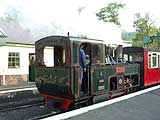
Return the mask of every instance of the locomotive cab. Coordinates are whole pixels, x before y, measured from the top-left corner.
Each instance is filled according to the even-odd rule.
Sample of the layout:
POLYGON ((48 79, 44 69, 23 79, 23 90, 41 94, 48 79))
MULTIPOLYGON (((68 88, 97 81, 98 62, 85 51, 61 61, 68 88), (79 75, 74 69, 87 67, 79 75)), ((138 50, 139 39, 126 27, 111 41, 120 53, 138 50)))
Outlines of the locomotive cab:
MULTIPOLYGON (((103 74, 102 71, 99 73, 100 66, 105 66, 104 51, 105 46, 102 42, 104 41, 99 40, 89 39, 74 37, 54 36, 50 36, 37 41, 35 44, 36 48, 35 72, 36 80, 36 85, 40 92, 43 96, 47 103, 51 98, 54 102, 57 102, 61 104, 60 106, 66 109, 73 103, 80 104, 85 101, 85 102, 90 100, 91 96, 95 95, 97 91, 95 90, 97 85, 97 84, 92 83, 100 79, 96 76, 94 75, 103 74), (84 49, 86 54, 86 58, 88 58, 88 63, 86 63, 87 70, 83 73, 83 79, 81 84, 80 79, 80 46, 84 43, 88 46, 84 49)), ((99 89, 103 89, 101 88, 99 87, 99 89)))
POLYGON ((44 38, 36 42, 35 47, 36 45, 36 60, 35 64, 36 82, 37 87, 47 102, 50 98, 57 100, 61 102, 66 102, 67 100, 67 104, 71 103, 72 101, 71 99, 73 98, 70 87, 70 82, 71 73, 70 75, 71 70, 70 63, 70 54, 68 44, 69 46, 69 41, 67 37, 59 37, 53 36, 55 37, 50 37, 44 38))

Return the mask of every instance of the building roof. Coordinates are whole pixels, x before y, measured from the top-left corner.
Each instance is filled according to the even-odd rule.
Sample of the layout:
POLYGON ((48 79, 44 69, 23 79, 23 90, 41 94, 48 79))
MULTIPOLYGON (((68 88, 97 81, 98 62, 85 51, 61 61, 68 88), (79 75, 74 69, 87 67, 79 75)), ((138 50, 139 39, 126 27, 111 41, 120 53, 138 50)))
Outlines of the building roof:
POLYGON ((1 27, 0 30, 0 37, 6 37, 7 35, 1 27))
POLYGON ((33 44, 35 43, 34 38, 30 31, 26 29, 24 29, 21 25, 16 22, 12 21, 0 21, 0 35, 5 34, 3 35, 7 36, 6 42, 10 43, 14 43, 27 44, 33 44))

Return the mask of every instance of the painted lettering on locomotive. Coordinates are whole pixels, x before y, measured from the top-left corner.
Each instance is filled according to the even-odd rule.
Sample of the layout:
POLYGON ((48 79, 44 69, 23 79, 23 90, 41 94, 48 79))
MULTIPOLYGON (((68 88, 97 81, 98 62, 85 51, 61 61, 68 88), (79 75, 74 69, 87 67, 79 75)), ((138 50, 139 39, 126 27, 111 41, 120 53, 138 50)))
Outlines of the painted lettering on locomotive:
MULTIPOLYGON (((155 53, 147 52, 147 49, 139 48, 127 47, 122 49, 122 46, 118 46, 114 51, 105 45, 105 43, 101 40, 82 38, 67 36, 50 36, 39 40, 35 43, 36 53, 35 68, 36 84, 40 92, 44 98, 47 103, 51 103, 55 104, 60 108, 67 110, 69 109, 96 103, 103 101, 122 95, 127 94, 134 91, 149 85, 155 84, 160 82, 155 79, 159 79, 158 76, 150 82, 151 78, 147 78, 148 71, 155 67, 155 65, 149 65, 155 62, 155 53), (81 84, 80 77, 80 47, 83 42, 87 45, 84 50, 87 57, 86 66, 86 70, 83 74, 83 79, 81 84), (147 59, 149 55, 149 59, 147 59), (149 68, 149 66, 153 66, 149 68)), ((156 53, 156 55, 159 55, 156 59, 160 59, 160 54, 156 53)))

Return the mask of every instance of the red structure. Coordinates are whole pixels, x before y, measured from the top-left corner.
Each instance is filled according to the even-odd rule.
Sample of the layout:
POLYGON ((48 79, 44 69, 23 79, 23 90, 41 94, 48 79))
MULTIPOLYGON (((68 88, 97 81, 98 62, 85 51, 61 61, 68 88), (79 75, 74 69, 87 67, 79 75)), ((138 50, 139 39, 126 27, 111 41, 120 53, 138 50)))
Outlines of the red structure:
POLYGON ((160 83, 160 50, 156 49, 145 48, 139 47, 125 47, 123 53, 124 51, 124 55, 126 55, 127 62, 132 62, 140 64, 141 80, 141 86, 147 87, 148 86, 154 85, 160 83))
POLYGON ((152 85, 158 83, 160 83, 160 51, 151 49, 145 49, 144 52, 144 86, 147 86, 152 85))

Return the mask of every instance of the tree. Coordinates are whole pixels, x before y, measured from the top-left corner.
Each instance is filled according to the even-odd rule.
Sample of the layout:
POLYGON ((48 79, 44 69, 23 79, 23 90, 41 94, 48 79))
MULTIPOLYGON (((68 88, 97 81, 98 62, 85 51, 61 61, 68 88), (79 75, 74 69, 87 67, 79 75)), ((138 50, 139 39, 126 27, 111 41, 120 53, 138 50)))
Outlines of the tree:
POLYGON ((128 32, 123 30, 121 34, 121 38, 123 39, 123 42, 128 43, 132 43, 132 40, 136 38, 137 33, 135 32, 128 32))
POLYGON ((118 2, 114 2, 112 3, 108 3, 107 7, 104 7, 101 9, 100 10, 97 14, 96 12, 96 16, 100 19, 98 20, 103 20, 105 22, 110 22, 116 24, 114 25, 119 25, 120 27, 119 15, 119 11, 121 7, 122 9, 125 5, 126 4, 116 3, 118 2))
MULTIPOLYGON (((150 16, 149 12, 148 14, 147 12, 143 18, 140 13, 136 13, 135 15, 135 19, 133 23, 133 27, 134 27, 137 33, 137 37, 133 40, 133 46, 143 46, 143 40, 145 36, 150 36, 157 35, 159 30, 158 29, 155 25, 154 26, 155 20, 150 16)), ((146 45, 149 46, 149 45, 150 44, 146 45)))

